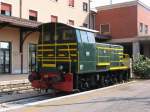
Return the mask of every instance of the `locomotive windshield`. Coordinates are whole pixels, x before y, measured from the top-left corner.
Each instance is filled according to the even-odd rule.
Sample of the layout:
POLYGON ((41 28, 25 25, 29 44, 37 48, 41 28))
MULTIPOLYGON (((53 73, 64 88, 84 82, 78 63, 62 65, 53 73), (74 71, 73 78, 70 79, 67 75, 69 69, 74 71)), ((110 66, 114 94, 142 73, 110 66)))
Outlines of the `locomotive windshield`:
POLYGON ((39 43, 41 43, 43 40, 43 43, 51 43, 58 42, 56 43, 68 42, 72 42, 76 41, 76 37, 75 39, 76 36, 75 29, 71 27, 70 27, 60 24, 50 23, 52 24, 47 24, 43 26, 42 26, 41 30, 42 30, 41 38, 39 43))
POLYGON ((77 39, 80 44, 81 42, 84 43, 95 43, 95 36, 93 32, 86 31, 82 30, 76 30, 77 39))

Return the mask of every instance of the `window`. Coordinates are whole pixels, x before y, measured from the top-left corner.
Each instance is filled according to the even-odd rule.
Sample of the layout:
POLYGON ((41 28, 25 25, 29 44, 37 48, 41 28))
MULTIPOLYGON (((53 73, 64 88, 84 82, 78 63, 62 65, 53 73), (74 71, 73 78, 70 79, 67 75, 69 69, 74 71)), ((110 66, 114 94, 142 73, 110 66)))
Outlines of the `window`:
POLYGON ((140 32, 143 32, 143 23, 140 23, 140 32))
POLYGON ((69 20, 69 25, 74 25, 74 20, 69 20))
POLYGON ((83 11, 86 11, 87 13, 88 9, 88 4, 84 2, 83 3, 83 11))
POLYGON ((81 40, 80 30, 76 30, 77 39, 79 43, 83 42, 81 40))
POLYGON ((29 20, 37 21, 37 11, 31 10, 29 10, 29 20))
POLYGON ((10 46, 8 42, 0 42, 0 49, 9 49, 10 46))
POLYGON ((88 39, 87 32, 85 31, 80 31, 81 37, 83 43, 88 43, 89 42, 88 39))
POLYGON ((58 17, 53 15, 51 15, 51 22, 58 22, 58 17))
POLYGON ((100 33, 105 35, 110 34, 110 25, 108 24, 103 24, 101 25, 100 26, 100 33))
POLYGON ((87 28, 88 26, 88 24, 84 23, 83 22, 83 27, 87 28))
POLYGON ((63 33, 62 32, 63 40, 69 40, 67 41, 71 40, 74 40, 75 38, 74 30, 70 29, 65 29, 63 33))
POLYGON ((32 72, 37 70, 37 62, 36 57, 37 49, 37 45, 35 44, 29 44, 29 71, 32 72))
POLYGON ((69 6, 74 7, 74 0, 69 0, 69 6))
POLYGON ((10 4, 2 3, 1 4, 1 14, 9 16, 11 16, 11 5, 10 4))
POLYGON ((148 34, 148 25, 145 25, 145 34, 148 34))
POLYGON ((95 43, 95 38, 94 33, 90 32, 87 32, 89 42, 91 43, 95 43))
POLYGON ((0 73, 10 73, 10 68, 11 62, 10 64, 11 61, 11 57, 10 59, 11 55, 11 51, 10 53, 11 49, 11 43, 7 42, 0 42, 0 73))
POLYGON ((51 0, 49 1, 53 1, 57 2, 59 0, 51 0))

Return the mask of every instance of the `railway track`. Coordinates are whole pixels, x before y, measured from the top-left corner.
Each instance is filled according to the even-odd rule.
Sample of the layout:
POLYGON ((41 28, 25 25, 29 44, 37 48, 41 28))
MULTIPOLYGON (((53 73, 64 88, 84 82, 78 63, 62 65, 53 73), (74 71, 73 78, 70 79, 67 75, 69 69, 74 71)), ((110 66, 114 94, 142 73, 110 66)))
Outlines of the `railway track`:
POLYGON ((27 80, 15 80, 11 81, 4 81, 0 82, 0 104, 2 103, 11 102, 9 101, 14 101, 18 100, 32 97, 40 95, 44 95, 44 93, 40 93, 37 89, 36 91, 33 87, 32 88, 30 82, 27 80))
MULTIPOLYGON (((50 90, 48 92, 44 91, 42 91, 32 88, 29 82, 27 81, 29 80, 25 80, 21 82, 20 81, 6 82, 0 83, 0 104, 12 102, 19 101, 19 100, 34 98, 42 96, 49 95, 48 99, 49 98, 52 98, 60 96, 64 96, 68 94, 62 93, 57 93, 57 92, 55 93, 54 91, 50 90)), ((75 91, 74 93, 76 93, 75 91)))
POLYGON ((33 88, 28 80, 15 80, 13 81, 6 81, 0 82, 0 104, 6 103, 13 102, 25 99, 35 98, 38 97, 36 98, 43 96, 43 97, 45 96, 49 96, 49 98, 58 97, 56 96, 65 95, 61 93, 60 94, 58 93, 55 94, 55 92, 51 90, 45 91, 43 89, 43 91, 36 89, 33 88))

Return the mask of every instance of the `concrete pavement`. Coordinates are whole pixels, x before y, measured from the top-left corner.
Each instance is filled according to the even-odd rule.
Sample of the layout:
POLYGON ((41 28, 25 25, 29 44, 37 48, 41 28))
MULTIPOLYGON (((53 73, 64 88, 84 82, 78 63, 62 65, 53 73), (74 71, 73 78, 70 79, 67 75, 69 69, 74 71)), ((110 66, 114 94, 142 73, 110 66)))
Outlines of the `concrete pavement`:
POLYGON ((69 97, 66 97, 50 101, 45 101, 45 102, 30 106, 26 106, 26 107, 14 110, 6 111, 9 112, 150 112, 150 80, 146 80, 144 81, 137 81, 133 83, 125 84, 117 86, 116 86, 106 89, 103 90, 99 89, 95 91, 89 92, 82 94, 69 97))

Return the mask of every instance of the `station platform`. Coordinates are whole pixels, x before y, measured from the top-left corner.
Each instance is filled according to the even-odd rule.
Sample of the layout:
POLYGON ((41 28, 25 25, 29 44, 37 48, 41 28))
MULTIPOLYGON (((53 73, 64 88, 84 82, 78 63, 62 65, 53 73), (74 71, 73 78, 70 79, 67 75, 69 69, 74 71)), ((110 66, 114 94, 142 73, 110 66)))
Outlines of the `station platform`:
POLYGON ((137 80, 128 83, 120 84, 108 87, 98 89, 81 93, 54 98, 50 98, 46 100, 40 100, 35 102, 34 100, 32 103, 33 97, 32 99, 28 99, 16 102, 8 103, 9 104, 4 104, 2 108, 0 108, 0 112, 150 112, 150 85, 150 80, 137 80))
POLYGON ((28 75, 30 74, 0 74, 0 82, 5 81, 19 80, 24 80, 28 79, 28 75))
POLYGON ((102 88, 95 90, 90 91, 71 95, 46 100, 28 104, 22 105, 24 106, 17 107, 18 105, 11 108, 6 112, 134 112, 150 112, 149 104, 150 100, 150 80, 146 80, 142 81, 134 81, 127 83, 115 85, 110 87, 102 88), (147 110, 148 111, 143 111, 143 110, 147 110))
POLYGON ((4 74, 2 75, 1 73, 0 78, 0 92, 4 85, 5 86, 10 86, 20 84, 25 84, 29 83, 28 76, 28 74, 4 74))

